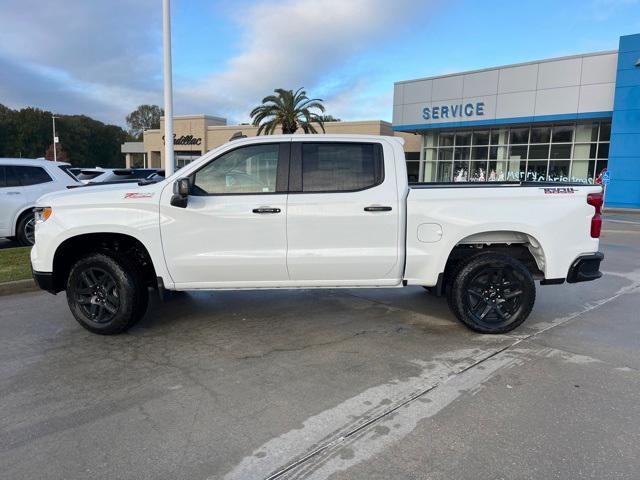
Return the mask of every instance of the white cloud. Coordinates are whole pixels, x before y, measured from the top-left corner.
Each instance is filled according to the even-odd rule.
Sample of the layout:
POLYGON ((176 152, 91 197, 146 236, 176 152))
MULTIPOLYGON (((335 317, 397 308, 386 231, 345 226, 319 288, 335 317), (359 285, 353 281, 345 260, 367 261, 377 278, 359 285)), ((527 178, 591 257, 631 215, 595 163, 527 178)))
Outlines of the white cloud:
MULTIPOLYGON (((310 96, 325 98, 331 114, 345 119, 390 117, 392 84, 381 87, 379 77, 381 65, 371 66, 377 60, 377 50, 398 38, 404 24, 421 17, 427 1, 395 0, 261 0, 257 2, 244 2, 229 15, 238 32, 236 43, 219 47, 212 43, 189 46, 196 50, 204 48, 222 48, 236 52, 220 70, 219 65, 204 66, 212 73, 194 82, 178 72, 174 77, 176 113, 207 113, 223 115, 231 120, 246 121, 250 110, 275 88, 306 87, 310 96)), ((63 113, 83 113, 102 120, 123 124, 125 115, 139 103, 158 103, 162 101, 160 0, 66 0, 62 2, 47 2, 40 0, 0 0, 0 65, 4 66, 0 80, 0 102, 12 107, 35 106, 63 113)), ((180 9, 191 3, 172 2, 174 22, 180 9)), ((211 11, 204 7, 200 14, 207 15, 211 11)))
POLYGON ((263 2, 251 7, 242 9, 242 16, 236 19, 242 31, 241 52, 229 61, 225 69, 194 84, 180 86, 176 96, 178 108, 182 113, 206 110, 214 113, 221 112, 236 120, 247 120, 250 109, 275 88, 297 88, 303 86, 314 97, 328 93, 327 104, 334 106, 329 112, 335 116, 359 117, 368 112, 380 114, 381 110, 360 109, 354 105, 349 105, 348 92, 353 91, 353 84, 366 85, 362 79, 367 73, 355 71, 348 64, 356 53, 377 48, 398 32, 398 24, 412 18, 426 2, 412 2, 408 0, 397 0, 393 2, 386 0, 305 0, 291 1, 281 2, 263 2), (343 79, 340 83, 348 84, 347 90, 324 88, 334 75, 343 79))
POLYGON ((163 92, 158 88, 160 67, 159 45, 161 37, 156 0, 112 0, 106 1, 66 0, 62 2, 46 2, 34 0, 3 0, 0 7, 0 61, 4 66, 0 80, 0 102, 12 107, 36 106, 62 113, 84 113, 99 119, 122 124, 126 113, 138 104, 147 101, 158 102, 163 92))

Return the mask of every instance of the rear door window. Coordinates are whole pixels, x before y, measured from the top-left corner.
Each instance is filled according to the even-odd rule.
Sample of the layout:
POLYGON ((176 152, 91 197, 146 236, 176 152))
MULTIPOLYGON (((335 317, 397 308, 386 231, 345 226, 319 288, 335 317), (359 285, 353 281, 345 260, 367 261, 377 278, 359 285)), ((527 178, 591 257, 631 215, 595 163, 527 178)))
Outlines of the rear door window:
POLYGON ((40 184, 45 183, 52 181, 51 177, 48 174, 42 167, 24 166, 18 165, 13 167, 14 171, 17 175, 19 182, 22 186, 28 186, 40 184))
POLYGON ((15 167, 10 165, 0 165, 0 188, 7 187, 17 187, 21 185, 17 175, 15 171, 15 167))
POLYGON ((383 166, 381 145, 376 143, 344 143, 334 142, 311 143, 304 142, 301 149, 302 163, 302 192, 343 192, 363 190, 382 183, 383 177, 383 166))

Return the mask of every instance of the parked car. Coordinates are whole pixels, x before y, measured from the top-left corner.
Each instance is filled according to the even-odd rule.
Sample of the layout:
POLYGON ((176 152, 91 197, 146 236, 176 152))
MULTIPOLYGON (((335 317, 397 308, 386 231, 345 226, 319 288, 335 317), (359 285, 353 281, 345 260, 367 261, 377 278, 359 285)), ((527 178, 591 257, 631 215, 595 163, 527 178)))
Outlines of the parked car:
POLYGON ((100 178, 108 176, 113 169, 106 169, 97 167, 95 168, 85 168, 79 169, 79 172, 75 174, 78 179, 83 183, 88 183, 91 181, 100 181, 100 178))
POLYGON ((137 168, 132 169, 109 169, 104 171, 104 173, 99 175, 94 178, 87 181, 88 184, 100 183, 123 182, 134 182, 145 179, 152 175, 157 173, 158 169, 137 168))
POLYGON ((150 182, 156 182, 163 181, 165 178, 165 171, 163 170, 158 170, 147 177, 146 176, 146 180, 150 182))
POLYGON ((67 171, 68 171, 74 175, 77 178, 80 173, 82 169, 79 167, 69 167, 67 171))
POLYGON ((69 163, 55 162, 45 160, 0 158, 0 237, 14 238, 21 245, 32 245, 34 241, 34 223, 33 208, 37 199, 45 193, 64 189, 68 186, 78 184, 77 180, 69 170, 69 163))
POLYGON ((163 290, 195 290, 285 288, 333 288, 348 287, 393 288, 416 284, 446 297, 454 315, 471 329, 484 333, 505 333, 519 326, 531 314, 536 294, 535 279, 546 285, 599 279, 602 186, 578 184, 507 182, 408 184, 402 139, 383 136, 331 135, 291 135, 239 139, 215 149, 163 181, 146 185, 129 184, 77 189, 47 195, 38 201, 35 245, 30 255, 35 279, 40 287, 53 293, 66 290, 70 310, 81 325, 94 333, 113 334, 126 330, 146 312, 149 286, 163 290))

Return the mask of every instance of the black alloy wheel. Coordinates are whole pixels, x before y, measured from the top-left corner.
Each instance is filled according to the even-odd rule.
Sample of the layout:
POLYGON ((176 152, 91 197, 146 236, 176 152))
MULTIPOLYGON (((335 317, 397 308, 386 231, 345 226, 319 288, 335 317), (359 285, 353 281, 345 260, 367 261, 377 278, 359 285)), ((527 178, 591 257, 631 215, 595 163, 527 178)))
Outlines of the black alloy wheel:
POLYGON ((95 323, 102 324, 106 323, 112 320, 117 313, 120 307, 120 297, 114 277, 102 268, 94 267, 82 271, 76 278, 75 293, 75 300, 82 312, 95 323))
POLYGON ((471 257, 460 266, 450 286, 449 305, 456 316, 468 327, 480 333, 505 333, 519 326, 529 316, 535 301, 535 284, 530 272, 522 262, 510 256, 498 253, 488 252, 471 257))
POLYGON ((116 252, 107 252, 103 253, 89 253, 78 259, 71 269, 67 281, 66 295, 70 309, 76 320, 85 328, 91 332, 106 335, 122 333, 137 322, 145 313, 148 302, 148 287, 145 282, 140 268, 128 258, 116 252))
POLYGON ((522 280, 510 265, 501 265, 480 271, 471 279, 467 292, 467 303, 469 307, 469 313, 476 323, 490 327, 498 323, 506 324, 513 319, 521 306, 522 297, 524 293, 524 286, 522 280))

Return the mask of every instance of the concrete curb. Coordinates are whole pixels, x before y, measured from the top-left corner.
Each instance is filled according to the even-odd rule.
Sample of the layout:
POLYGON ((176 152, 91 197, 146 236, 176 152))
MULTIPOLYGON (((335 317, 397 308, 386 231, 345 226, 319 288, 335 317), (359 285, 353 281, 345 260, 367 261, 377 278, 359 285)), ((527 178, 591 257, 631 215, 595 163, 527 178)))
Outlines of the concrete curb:
POLYGON ((33 291, 37 291, 38 288, 33 279, 27 279, 25 280, 21 280, 3 283, 0 283, 0 296, 10 295, 15 294, 33 291))

